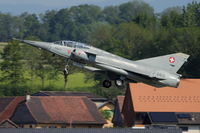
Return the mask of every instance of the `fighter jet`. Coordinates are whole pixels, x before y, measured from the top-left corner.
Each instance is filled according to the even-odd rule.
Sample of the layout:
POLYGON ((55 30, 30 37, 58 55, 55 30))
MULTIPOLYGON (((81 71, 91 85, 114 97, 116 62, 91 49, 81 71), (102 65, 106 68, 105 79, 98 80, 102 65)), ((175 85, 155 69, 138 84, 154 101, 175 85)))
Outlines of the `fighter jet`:
POLYGON ((107 78, 103 82, 103 86, 107 88, 111 87, 113 82, 118 86, 123 86, 125 81, 134 82, 142 82, 149 85, 157 87, 163 87, 168 86, 177 88, 180 81, 181 75, 177 73, 181 66, 186 62, 189 57, 189 55, 182 53, 177 53, 161 56, 133 61, 110 53, 95 47, 83 43, 72 41, 65 40, 61 41, 51 42, 45 42, 25 40, 16 39, 22 42, 38 48, 43 49, 58 55, 66 58, 72 61, 72 64, 78 67, 89 70, 93 72, 97 72, 105 74, 107 78))

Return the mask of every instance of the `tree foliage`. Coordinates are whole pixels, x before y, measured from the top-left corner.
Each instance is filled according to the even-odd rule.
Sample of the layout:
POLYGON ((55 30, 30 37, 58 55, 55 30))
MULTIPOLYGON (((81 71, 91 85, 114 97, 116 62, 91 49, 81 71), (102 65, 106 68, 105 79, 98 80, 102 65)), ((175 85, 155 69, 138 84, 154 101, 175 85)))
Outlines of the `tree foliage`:
MULTIPOLYGON (((18 42, 12 41, 4 48, 2 55, 3 62, 0 65, 0 69, 1 67, 2 74, 0 78, 1 82, 5 82, 11 86, 12 86, 12 90, 10 90, 9 94, 13 95, 17 95, 21 93, 15 88, 22 86, 25 80, 23 73, 23 63, 21 49, 21 47, 18 42)), ((6 89, 5 91, 7 91, 6 89)))

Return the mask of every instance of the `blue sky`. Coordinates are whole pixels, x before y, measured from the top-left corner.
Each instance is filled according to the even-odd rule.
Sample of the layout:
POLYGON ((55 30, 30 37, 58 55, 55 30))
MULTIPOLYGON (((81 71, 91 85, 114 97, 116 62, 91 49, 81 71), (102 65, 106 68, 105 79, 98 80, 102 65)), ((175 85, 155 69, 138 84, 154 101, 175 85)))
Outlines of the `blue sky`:
MULTIPOLYGON (((8 12, 14 15, 17 15, 23 12, 36 13, 44 13, 45 11, 54 9, 58 10, 58 9, 70 7, 75 5, 86 4, 92 4, 97 5, 103 7, 111 5, 118 5, 132 0, 0 0, 0 12, 8 13, 8 12)), ((192 0, 142 0, 144 1, 152 6, 155 10, 155 12, 160 12, 169 7, 178 6, 182 6, 187 4, 188 3, 192 2, 192 0)), ((200 0, 195 0, 199 2, 200 2, 200 0)))

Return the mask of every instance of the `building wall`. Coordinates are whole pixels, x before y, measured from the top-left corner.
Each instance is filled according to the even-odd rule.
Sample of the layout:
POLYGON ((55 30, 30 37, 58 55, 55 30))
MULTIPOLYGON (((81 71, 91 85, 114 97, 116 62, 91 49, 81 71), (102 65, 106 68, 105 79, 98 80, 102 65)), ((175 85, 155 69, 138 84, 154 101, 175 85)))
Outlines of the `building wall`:
POLYGON ((94 101, 96 102, 93 101, 97 107, 98 107, 104 103, 105 102, 94 101))
POLYGON ((200 126, 196 125, 198 126, 181 126, 189 129, 186 131, 187 130, 183 130, 183 133, 200 133, 200 126))
POLYGON ((108 104, 106 105, 99 109, 102 110, 114 110, 114 105, 112 104, 108 104))

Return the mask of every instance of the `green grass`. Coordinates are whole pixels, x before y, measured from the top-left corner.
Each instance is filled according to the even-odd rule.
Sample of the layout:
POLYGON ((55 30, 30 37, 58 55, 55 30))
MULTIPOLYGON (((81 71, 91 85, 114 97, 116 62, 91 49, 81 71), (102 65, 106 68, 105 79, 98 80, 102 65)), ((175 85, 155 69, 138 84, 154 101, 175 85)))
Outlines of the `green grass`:
MULTIPOLYGON (((93 81, 85 83, 85 74, 83 73, 73 73, 68 76, 67 88, 64 88, 64 80, 63 75, 59 75, 56 80, 45 80, 44 87, 45 89, 50 90, 58 90, 75 91, 90 91, 92 87, 93 89, 95 85, 95 82, 93 81)), ((34 92, 41 90, 42 86, 41 80, 38 78, 36 78, 32 81, 28 81, 25 85, 31 88, 34 88, 34 92)))
MULTIPOLYGON (((44 87, 42 87, 42 85, 41 81, 38 77, 33 80, 33 81, 29 80, 25 81, 27 82, 19 85, 18 88, 14 88, 20 91, 20 94, 16 94, 19 95, 23 95, 26 93, 32 94, 41 91, 74 91, 91 92, 95 92, 95 83, 96 82, 92 81, 85 83, 85 74, 83 73, 77 72, 79 73, 74 73, 69 75, 68 78, 68 83, 66 89, 64 86, 64 79, 62 75, 59 75, 57 79, 55 80, 48 80, 46 79, 44 83, 44 87)), ((9 84, 5 81, 1 81, 0 84, 0 96, 7 95, 14 95, 10 93, 9 94, 10 90, 12 90, 13 86, 9 84), (7 92, 8 90, 8 94, 7 92)), ((29 78, 30 78, 27 72, 25 72, 26 77, 29 78)), ((0 70, 0 74, 1 76, 1 72, 0 70)))
MULTIPOLYGON (((91 87, 95 85, 95 82, 86 83, 84 82, 85 78, 85 74, 83 73, 73 73, 75 74, 70 74, 68 77, 67 89, 68 88, 70 89, 83 87, 83 88, 87 87, 91 87)), ((63 75, 59 75, 57 80, 49 81, 49 83, 48 82, 44 83, 47 85, 49 84, 51 86, 52 85, 58 88, 63 88, 64 86, 64 80, 63 75)))
POLYGON ((95 83, 94 81, 87 83, 84 82, 85 78, 85 74, 83 73, 75 73, 70 75, 69 74, 68 80, 69 84, 68 82, 68 87, 71 88, 87 87, 92 87, 96 84, 95 83))

